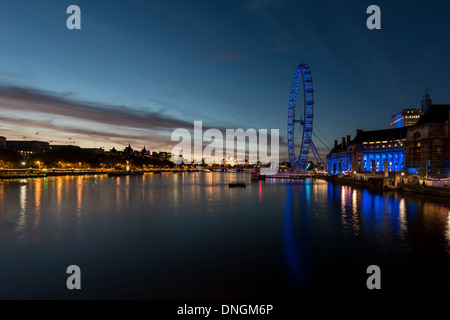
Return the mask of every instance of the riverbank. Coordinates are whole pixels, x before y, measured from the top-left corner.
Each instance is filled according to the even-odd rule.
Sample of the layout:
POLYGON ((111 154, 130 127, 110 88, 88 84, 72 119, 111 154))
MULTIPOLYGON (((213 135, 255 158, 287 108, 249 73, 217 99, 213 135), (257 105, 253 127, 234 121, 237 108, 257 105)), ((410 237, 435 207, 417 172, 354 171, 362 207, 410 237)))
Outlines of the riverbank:
POLYGON ((380 177, 372 177, 356 179, 351 177, 333 176, 328 176, 316 177, 337 184, 363 188, 379 191, 395 191, 411 193, 418 193, 423 195, 427 195, 441 197, 446 197, 450 202, 450 187, 441 187, 429 185, 423 182, 421 183, 412 183, 400 181, 395 181, 388 178, 380 177))
POLYGON ((0 173, 0 179, 14 179, 37 178, 43 178, 51 176, 71 176, 88 175, 92 175, 107 174, 108 171, 64 171, 46 172, 35 170, 37 171, 28 171, 6 172, 0 173))
MULTIPOLYGON (((14 179, 37 178, 41 178, 53 176, 72 176, 95 175, 105 175, 112 172, 117 170, 106 169, 98 170, 93 169, 87 170, 45 170, 41 169, 41 170, 36 169, 34 170, 7 170, 0 172, 0 180, 5 179, 14 179)), ((174 169, 160 168, 155 169, 139 170, 145 173, 151 173, 155 174, 164 173, 179 173, 204 172, 202 171, 194 171, 174 169)))

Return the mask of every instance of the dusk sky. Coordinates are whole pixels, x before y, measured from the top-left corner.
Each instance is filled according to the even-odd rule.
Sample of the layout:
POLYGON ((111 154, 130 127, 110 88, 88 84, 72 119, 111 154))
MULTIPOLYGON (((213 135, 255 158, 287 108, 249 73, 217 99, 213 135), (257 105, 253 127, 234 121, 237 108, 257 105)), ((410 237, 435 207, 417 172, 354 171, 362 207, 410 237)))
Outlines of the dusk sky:
MULTIPOLYGON (((169 140, 175 128, 193 128, 193 120, 201 120, 206 127, 238 129, 279 129, 282 138, 280 156, 287 160, 286 146, 287 114, 291 81, 298 63, 307 62, 312 70, 315 100, 315 131, 328 144, 348 134, 354 135, 357 128, 371 130, 388 128, 391 113, 404 107, 418 107, 427 87, 434 103, 450 104, 449 75, 450 27, 447 21, 450 8, 448 1, 287 1, 164 1, 48 0, 40 1, 2 0, 0 14, 0 135, 12 140, 35 140, 50 141, 54 144, 68 144, 72 141, 83 147, 122 148, 130 143, 133 148, 170 151, 174 143, 169 140), (381 30, 368 30, 366 9, 371 3, 381 7, 381 30), (68 30, 66 9, 73 3, 81 8, 81 30, 68 30)), ((328 151, 317 140, 316 144, 323 155, 328 151)))

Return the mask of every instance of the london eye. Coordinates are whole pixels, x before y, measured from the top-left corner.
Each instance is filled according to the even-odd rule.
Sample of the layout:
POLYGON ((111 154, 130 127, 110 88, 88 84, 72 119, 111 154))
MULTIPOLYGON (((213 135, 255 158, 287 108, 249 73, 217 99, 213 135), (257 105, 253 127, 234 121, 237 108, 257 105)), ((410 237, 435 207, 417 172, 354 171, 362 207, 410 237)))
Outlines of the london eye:
POLYGON ((313 127, 314 109, 314 96, 313 83, 310 68, 305 62, 298 65, 298 66, 293 78, 290 93, 288 115, 288 124, 287 128, 288 138, 288 148, 289 160, 293 169, 300 172, 307 170, 308 160, 308 155, 311 148, 316 160, 321 158, 320 157, 311 139, 313 127), (296 157, 295 146, 295 131, 296 125, 300 125, 302 129, 302 139, 300 152, 298 158, 296 157), (297 101, 298 92, 300 85, 303 89, 303 95, 301 100, 303 100, 303 110, 300 109, 298 113, 301 119, 296 119, 296 107, 298 110, 297 101))

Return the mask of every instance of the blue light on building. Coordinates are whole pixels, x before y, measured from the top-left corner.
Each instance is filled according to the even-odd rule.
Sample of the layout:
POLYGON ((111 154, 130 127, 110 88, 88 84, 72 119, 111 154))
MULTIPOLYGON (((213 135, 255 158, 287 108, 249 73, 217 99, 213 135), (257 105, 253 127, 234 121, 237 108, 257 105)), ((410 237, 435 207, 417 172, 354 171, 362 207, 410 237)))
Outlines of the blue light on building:
POLYGON ((363 158, 364 162, 363 169, 364 172, 372 172, 372 166, 374 163, 374 172, 384 172, 384 164, 386 159, 388 162, 388 168, 389 172, 400 172, 403 170, 405 161, 404 149, 395 149, 391 150, 384 150, 380 152, 374 151, 369 151, 365 153, 363 158))
POLYGON ((367 131, 357 129, 355 139, 350 140, 350 136, 343 137, 341 145, 334 141, 334 146, 327 156, 327 172, 332 175, 346 175, 352 173, 368 173, 399 172, 436 178, 450 178, 450 105, 433 104, 428 89, 421 102, 421 109, 403 109, 391 117, 390 129, 367 131))
POLYGON ((382 130, 368 131, 358 130, 355 138, 351 141, 348 135, 346 140, 344 137, 339 145, 335 140, 335 145, 331 152, 327 155, 327 169, 330 175, 345 175, 352 172, 365 173, 383 173, 386 165, 389 172, 401 172, 405 167, 405 150, 404 143, 406 136, 406 128, 402 127, 382 130))

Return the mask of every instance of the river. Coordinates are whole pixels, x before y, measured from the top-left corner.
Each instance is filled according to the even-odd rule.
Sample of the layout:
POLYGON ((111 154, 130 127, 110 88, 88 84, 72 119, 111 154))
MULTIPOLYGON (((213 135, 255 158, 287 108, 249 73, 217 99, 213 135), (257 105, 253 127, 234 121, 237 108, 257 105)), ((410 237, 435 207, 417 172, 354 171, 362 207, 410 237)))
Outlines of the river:
POLYGON ((269 179, 252 183, 249 173, 168 173, 118 177, 96 176, 72 176, 0 181, 0 299, 251 299, 350 298, 450 298, 450 205, 447 199, 432 199, 417 195, 404 195, 393 192, 383 194, 322 181, 269 179), (81 269, 81 290, 68 290, 66 268, 75 264, 81 269), (366 285, 369 265, 378 265, 381 271, 381 290, 369 290, 366 285), (228 188, 228 182, 246 181, 246 188, 228 188))

